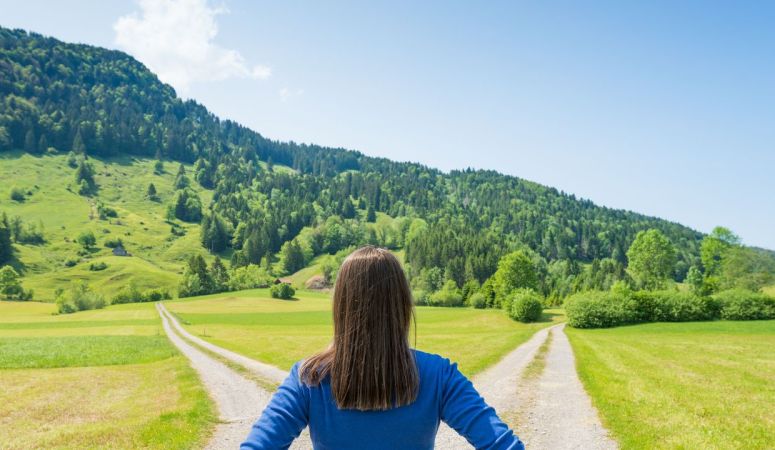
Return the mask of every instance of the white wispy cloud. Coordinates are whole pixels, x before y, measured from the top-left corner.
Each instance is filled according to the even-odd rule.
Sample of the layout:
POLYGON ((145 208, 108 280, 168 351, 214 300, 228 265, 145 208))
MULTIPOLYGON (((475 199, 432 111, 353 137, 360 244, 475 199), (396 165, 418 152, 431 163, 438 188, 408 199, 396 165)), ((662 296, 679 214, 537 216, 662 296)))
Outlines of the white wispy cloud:
POLYGON ((280 98, 282 102, 286 102, 288 100, 293 97, 297 97, 303 95, 304 91, 303 89, 297 89, 293 90, 286 87, 282 87, 279 91, 280 98))
POLYGON ((170 84, 177 89, 186 92, 192 83, 203 81, 216 81, 234 78, 266 79, 272 75, 271 68, 263 65, 250 65, 237 50, 224 48, 214 42, 218 30, 216 16, 228 12, 225 7, 211 7, 206 0, 138 0, 140 10, 121 17, 113 24, 116 44, 145 64, 158 75, 161 80, 170 84))

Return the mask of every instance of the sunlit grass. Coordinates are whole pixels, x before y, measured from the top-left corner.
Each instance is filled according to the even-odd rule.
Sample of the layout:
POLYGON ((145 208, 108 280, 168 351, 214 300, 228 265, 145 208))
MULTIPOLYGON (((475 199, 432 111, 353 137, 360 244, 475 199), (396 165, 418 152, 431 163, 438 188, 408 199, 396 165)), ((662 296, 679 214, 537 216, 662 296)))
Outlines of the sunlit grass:
POLYGON ((184 357, 177 356, 165 360, 147 364, 49 369, 0 370, 0 418, 0 434, 3 448, 14 449, 45 448, 134 448, 182 449, 200 447, 214 419, 214 413, 205 392, 184 357))
MULTIPOLYGON (((168 308, 180 317, 189 331, 215 344, 287 370, 297 361, 325 348, 332 337, 332 322, 329 295, 304 291, 297 293, 298 300, 285 301, 270 298, 267 290, 253 290, 166 303, 168 308)), ((534 332, 560 318, 557 313, 547 314, 546 321, 534 324, 523 324, 512 321, 500 310, 477 310, 465 308, 442 308, 418 307, 416 345, 418 349, 443 355, 457 361, 463 372, 471 376, 497 361, 509 351, 528 339, 534 332)), ((410 342, 416 342, 413 335, 410 342)))
POLYGON ((580 376, 600 412, 604 422, 625 449, 668 448, 769 449, 775 440, 775 417, 772 413, 775 393, 775 321, 754 321, 744 322, 719 321, 690 323, 658 323, 598 330, 566 329, 575 351, 580 376))
POLYGON ((201 448, 215 420, 212 404, 193 370, 162 333, 160 320, 153 304, 132 304, 111 306, 106 309, 54 316, 55 305, 35 302, 0 302, 0 387, 0 447, 16 449, 41 448, 201 448))

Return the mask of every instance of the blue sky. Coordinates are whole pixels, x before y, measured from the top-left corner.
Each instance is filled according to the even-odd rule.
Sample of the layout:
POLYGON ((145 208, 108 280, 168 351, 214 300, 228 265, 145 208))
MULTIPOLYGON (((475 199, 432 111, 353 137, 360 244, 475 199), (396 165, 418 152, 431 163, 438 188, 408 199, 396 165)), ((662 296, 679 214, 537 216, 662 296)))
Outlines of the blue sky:
POLYGON ((715 224, 731 227, 749 244, 775 249, 775 24, 775 2, 540 2, 394 1, 384 2, 210 1, 200 0, 57 2, 0 0, 0 25, 30 29, 62 39, 122 49, 136 56, 178 89, 181 95, 196 99, 222 117, 234 119, 272 138, 346 147, 393 159, 416 161, 445 170, 469 167, 494 169, 562 189, 610 207, 624 208, 677 221, 707 233, 715 224))

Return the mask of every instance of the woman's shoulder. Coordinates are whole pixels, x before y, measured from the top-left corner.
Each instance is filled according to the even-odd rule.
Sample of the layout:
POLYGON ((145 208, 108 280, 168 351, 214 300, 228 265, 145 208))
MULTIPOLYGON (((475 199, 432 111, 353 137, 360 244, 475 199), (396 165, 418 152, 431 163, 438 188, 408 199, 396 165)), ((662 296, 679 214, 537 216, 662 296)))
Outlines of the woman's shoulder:
POLYGON ((450 367, 454 365, 449 359, 437 354, 425 352, 420 350, 413 349, 419 370, 424 371, 436 371, 443 372, 449 370, 450 367))

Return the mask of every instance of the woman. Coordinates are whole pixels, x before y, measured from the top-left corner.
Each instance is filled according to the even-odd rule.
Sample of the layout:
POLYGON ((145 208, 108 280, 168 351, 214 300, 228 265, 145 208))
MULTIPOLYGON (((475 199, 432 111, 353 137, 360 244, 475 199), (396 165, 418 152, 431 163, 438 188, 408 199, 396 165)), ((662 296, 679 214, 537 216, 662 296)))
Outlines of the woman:
POLYGON ((241 448, 246 449, 286 449, 308 424, 314 449, 432 449, 440 420, 445 422, 468 440, 474 447, 482 449, 524 449, 523 444, 484 401, 467 378, 447 359, 410 348, 408 338, 414 311, 410 289, 399 261, 387 250, 366 246, 352 253, 343 263, 336 282, 333 299, 334 339, 328 349, 294 365, 289 375, 273 397, 241 448))

